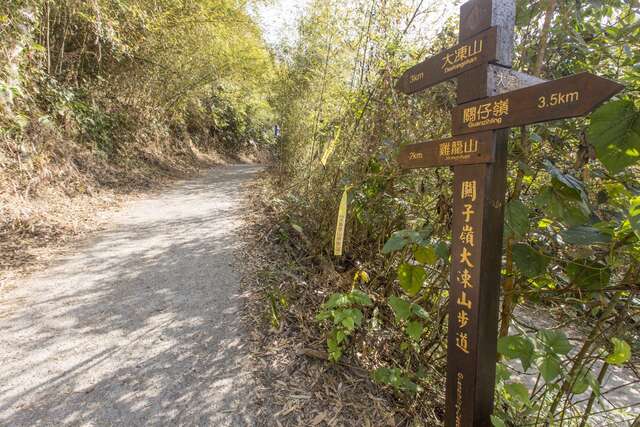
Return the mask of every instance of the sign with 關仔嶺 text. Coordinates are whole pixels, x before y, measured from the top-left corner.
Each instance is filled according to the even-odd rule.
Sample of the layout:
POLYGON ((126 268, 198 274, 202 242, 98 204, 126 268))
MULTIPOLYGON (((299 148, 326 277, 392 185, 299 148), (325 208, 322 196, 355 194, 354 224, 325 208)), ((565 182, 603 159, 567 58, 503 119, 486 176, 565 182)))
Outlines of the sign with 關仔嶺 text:
POLYGON ((622 90, 623 86, 610 80, 587 73, 581 73, 576 75, 525 88, 482 100, 461 105, 453 109, 453 134, 458 135, 487 130, 501 129, 554 120, 581 116, 585 115, 622 90))

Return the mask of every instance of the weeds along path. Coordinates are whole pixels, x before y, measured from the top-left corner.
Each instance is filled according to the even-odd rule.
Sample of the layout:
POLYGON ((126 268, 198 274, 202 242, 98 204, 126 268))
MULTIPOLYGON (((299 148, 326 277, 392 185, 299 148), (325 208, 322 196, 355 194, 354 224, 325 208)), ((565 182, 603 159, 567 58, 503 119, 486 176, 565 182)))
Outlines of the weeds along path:
POLYGON ((112 227, 86 244, 74 254, 46 270, 0 291, 0 425, 20 426, 43 425, 252 425, 250 413, 252 382, 245 365, 247 357, 239 317, 240 300, 239 278, 232 265, 239 240, 237 233, 242 222, 244 184, 250 181, 260 169, 253 166, 233 166, 211 170, 206 177, 183 183, 164 193, 133 203, 116 215, 112 227))

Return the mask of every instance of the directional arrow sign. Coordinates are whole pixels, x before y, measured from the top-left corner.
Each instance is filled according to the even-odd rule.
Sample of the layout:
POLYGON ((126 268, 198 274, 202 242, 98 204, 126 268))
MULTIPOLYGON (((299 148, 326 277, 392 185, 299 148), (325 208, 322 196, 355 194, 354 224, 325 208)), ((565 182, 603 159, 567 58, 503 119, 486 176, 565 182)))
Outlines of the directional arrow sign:
POLYGON ((457 76, 473 68, 496 60, 497 42, 497 28, 493 27, 458 45, 426 60, 406 71, 401 77, 397 85, 397 89, 406 94, 415 93, 457 76))
POLYGON ((492 132, 485 132, 466 136, 403 146, 400 150, 399 160, 400 166, 404 169, 424 168, 440 166, 449 166, 488 163, 493 163, 495 156, 495 146, 492 132))
POLYGON ((482 100, 458 106, 453 111, 453 135, 459 135, 488 130, 493 130, 585 115, 622 90, 624 86, 610 80, 587 73, 581 73, 576 75, 540 84, 482 100))

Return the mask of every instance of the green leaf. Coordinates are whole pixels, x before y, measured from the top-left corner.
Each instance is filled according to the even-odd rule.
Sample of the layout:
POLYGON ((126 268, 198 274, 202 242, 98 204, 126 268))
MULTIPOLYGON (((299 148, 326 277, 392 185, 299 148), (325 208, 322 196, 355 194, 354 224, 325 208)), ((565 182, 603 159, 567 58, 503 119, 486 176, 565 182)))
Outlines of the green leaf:
POLYGON ((530 404, 529 393, 527 389, 523 384, 519 383, 511 383, 509 384, 505 384, 505 390, 510 397, 510 398, 519 403, 523 406, 529 406, 530 404))
POLYGON ((582 201, 578 202, 577 200, 564 197, 555 187, 546 187, 536 198, 536 205, 541 207, 546 214, 550 217, 558 220, 569 225, 581 225, 586 223, 589 219, 590 215, 590 211, 587 205, 582 201))
POLYGON ((388 300, 389 305, 390 305, 394 313, 397 320, 406 320, 410 317, 411 313, 411 303, 404 300, 395 296, 391 296, 388 300))
POLYGON ((354 318, 350 317, 346 317, 342 319, 342 326, 344 326, 345 327, 347 331, 352 331, 355 327, 355 323, 354 318))
POLYGON ((358 309, 350 309, 349 311, 348 309, 349 315, 352 319, 354 319, 355 326, 361 326, 363 318, 363 313, 358 309))
POLYGON ((435 246, 436 253, 440 259, 447 261, 449 258, 450 251, 448 246, 445 242, 441 241, 435 246))
POLYGON ((422 334, 424 327, 422 323, 418 321, 410 321, 407 325, 405 330, 408 336, 415 341, 419 340, 422 334))
POLYGON ((572 388, 572 393, 578 395, 584 393, 591 386, 592 390, 598 394, 599 394, 599 385, 596 379, 592 373, 587 369, 583 368, 578 374, 572 388))
POLYGON ((575 226, 560 233, 566 243, 574 245, 590 245, 602 243, 605 244, 610 243, 612 239, 611 235, 605 233, 593 227, 587 226, 575 226))
POLYGON ((322 321, 330 319, 332 315, 331 311, 327 311, 323 310, 321 312, 320 310, 316 316, 316 321, 322 321))
POLYGON ((491 422, 493 427, 506 427, 506 426, 503 420, 500 418, 494 415, 492 415, 490 416, 491 422))
POLYGON ((388 254, 397 251, 401 250, 410 243, 410 240, 406 238, 402 232, 395 232, 385 244, 382 250, 382 254, 388 254))
POLYGON ((431 246, 421 246, 416 249, 414 253, 414 257, 416 260, 418 262, 425 265, 432 265, 436 263, 438 259, 435 248, 431 246))
POLYGON ((379 383, 389 385, 399 390, 406 391, 412 393, 416 393, 420 388, 406 377, 402 375, 402 371, 398 368, 379 368, 374 371, 373 376, 374 380, 379 383))
POLYGON ((564 332, 557 330, 540 330, 537 334, 537 339, 544 344, 545 350, 546 352, 556 354, 565 355, 569 353, 573 347, 570 343, 564 332))
POLYGON ((426 273, 423 268, 410 265, 411 264, 404 263, 398 267, 398 271, 397 274, 400 285, 408 295, 415 296, 421 289, 426 277, 426 273))
POLYGON ((349 298, 352 303, 368 307, 373 305, 372 301, 369 296, 365 293, 359 290, 354 290, 349 294, 349 298))
POLYGON ((562 372, 560 361, 556 356, 552 355, 546 355, 542 360, 539 366, 539 369, 542 376, 546 383, 549 383, 556 379, 562 372))
POLYGON ((513 260, 520 271, 528 278, 533 278, 544 274, 548 265, 550 260, 526 244, 517 244, 512 247, 513 260))
POLYGON ((528 370, 532 363, 535 351, 534 344, 528 337, 522 336, 507 336, 499 339, 498 344, 498 352, 509 360, 514 359, 519 359, 521 362, 525 372, 528 370))
POLYGON ((373 376, 374 380, 379 383, 385 384, 389 384, 392 373, 390 369, 388 368, 379 368, 374 371, 373 376))
POLYGON ((552 177, 552 186, 563 197, 577 201, 587 200, 587 197, 584 185, 581 181, 569 174, 562 173, 559 169, 548 160, 544 160, 544 164, 545 168, 552 177))
POLYGON ((348 333, 352 332, 356 326, 360 326, 362 322, 363 316, 362 312, 358 309, 340 309, 335 311, 334 320, 334 324, 340 325, 345 328, 348 333))
POLYGON ((510 379, 511 375, 511 373, 509 369, 504 365, 502 363, 498 363, 496 366, 496 383, 501 383, 505 381, 510 379))
POLYGON ((329 309, 333 309, 335 308, 348 306, 351 302, 349 297, 347 295, 340 293, 336 293, 331 295, 329 299, 323 304, 324 308, 329 309))
POLYGON ((586 260, 582 260, 574 263, 569 263, 565 270, 572 283, 581 288, 590 291, 597 291, 607 286, 610 280, 611 271, 607 265, 586 260))
POLYGON ((625 168, 637 162, 640 157, 640 114, 631 100, 621 100, 610 102, 601 107, 592 114, 590 124, 587 130, 587 139, 595 148, 597 156, 609 171, 614 174, 620 172, 625 168))
POLYGON ((330 336, 327 339, 327 346, 329 353, 329 359, 335 362, 339 361, 342 355, 342 349, 337 341, 334 337, 330 336))
POLYGON ((383 254, 387 254, 404 249, 406 245, 413 244, 420 244, 424 243, 424 239, 421 233, 415 231, 407 230, 399 230, 401 231, 394 232, 390 238, 385 244, 382 250, 383 254))
POLYGON ((631 348, 629 344, 623 340, 616 338, 612 338, 611 341, 614 347, 613 350, 606 359, 606 362, 611 365, 622 365, 628 362, 631 358, 631 348))
POLYGON ((430 318, 429 314, 427 312, 424 308, 417 304, 412 304, 411 307, 411 312, 416 316, 425 320, 429 320, 430 318))
POLYGON ((629 212, 629 219, 630 223, 633 228, 636 235, 640 240, 640 196, 631 199, 629 212))
POLYGON ((529 209, 519 200, 513 200, 506 206, 505 217, 507 230, 511 232, 517 240, 523 238, 529 230, 530 226, 529 217, 529 209))

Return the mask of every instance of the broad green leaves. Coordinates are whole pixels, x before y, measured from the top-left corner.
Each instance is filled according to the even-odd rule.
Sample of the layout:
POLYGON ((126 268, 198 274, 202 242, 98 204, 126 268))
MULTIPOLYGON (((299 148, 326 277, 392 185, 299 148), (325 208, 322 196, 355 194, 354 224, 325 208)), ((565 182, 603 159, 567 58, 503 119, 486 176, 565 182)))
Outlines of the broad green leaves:
POLYGON ((623 340, 616 338, 612 338, 611 341, 613 345, 613 350, 605 360, 608 363, 612 365, 622 365, 628 362, 631 358, 631 348, 629 344, 623 340))
POLYGON ((424 328, 423 324, 418 321, 414 320, 409 322, 408 323, 405 329, 405 330, 408 336, 415 341, 419 340, 424 328))
POLYGON ((513 259, 519 270, 528 278, 534 278, 545 273, 547 267, 550 261, 551 260, 526 244, 517 244, 512 247, 513 259))
POLYGON ((588 199, 583 183, 571 175, 563 173, 548 161, 545 161, 545 167, 552 178, 552 185, 542 190, 536 199, 536 204, 541 207, 548 216, 571 226, 578 225, 583 225, 589 220, 591 213, 588 203, 588 199))
POLYGON ((562 370, 559 358, 555 356, 551 355, 544 356, 539 365, 539 369, 541 374, 546 383, 552 382, 561 374, 562 370))
POLYGON ((391 296, 388 300, 388 302, 392 309, 397 319, 404 321, 408 320, 411 315, 411 303, 404 300, 395 296, 391 296))
POLYGON ((401 369, 397 368, 379 368, 374 371, 373 377, 376 382, 383 384, 389 385, 401 391, 406 391, 411 393, 415 393, 420 390, 419 386, 413 382, 407 377, 403 375, 401 369))
POLYGON ((426 277, 426 272, 422 267, 414 266, 405 262, 398 268, 397 275, 400 285, 407 294, 414 297, 421 289, 426 277))
POLYGON ((573 385, 571 391, 575 394, 579 395, 587 391, 589 387, 598 395, 600 391, 600 386, 597 380, 591 371, 586 368, 582 368, 573 381, 573 385))
POLYGON ((354 289, 348 296, 349 300, 354 304, 369 307, 373 305, 372 301, 368 295, 360 290, 354 289))
POLYGON ((506 425, 502 419, 494 415, 491 415, 490 417, 493 427, 506 427, 506 425))
POLYGON ((352 334, 354 330, 362 325, 364 315, 360 308, 373 306, 373 302, 367 294, 359 290, 355 289, 348 294, 338 293, 331 295, 327 301, 322 305, 320 310, 315 317, 318 322, 329 320, 332 322, 332 328, 327 337, 327 345, 330 359, 337 362, 342 356, 344 344, 348 336, 352 334))
POLYGON ((569 263, 565 270, 572 283, 573 284, 585 290, 594 291, 600 290, 608 285, 611 275, 611 270, 606 265, 586 260, 582 260, 570 263, 569 263))
POLYGON ((573 347, 564 333, 558 330, 540 330, 537 334, 537 338, 547 352, 560 355, 567 355, 573 347))
POLYGON ((430 246, 420 246, 415 250, 414 254, 414 258, 420 263, 426 265, 431 265, 435 264, 438 259, 438 256, 434 247, 430 246))
POLYGON ((426 230, 422 232, 407 230, 401 230, 393 233, 382 249, 382 254, 387 254, 404 249, 406 246, 411 244, 422 245, 426 243, 426 237, 430 234, 430 230, 426 230))
POLYGON ((527 388, 523 384, 517 383, 508 383, 510 384, 505 384, 504 388, 510 399, 510 400, 514 401, 517 405, 522 407, 530 405, 530 401, 529 394, 527 388))
POLYGON ((612 239, 612 236, 601 231, 594 227, 588 226, 575 226, 563 231, 561 234, 565 242, 574 245, 583 245, 606 244, 610 243, 612 239))
POLYGON ((414 341, 418 341, 423 333, 424 323, 419 320, 429 320, 429 315, 420 305, 411 303, 405 300, 395 296, 391 296, 388 300, 389 307, 391 307, 398 322, 406 322, 405 327, 405 332, 409 338, 414 341))
POLYGON ((566 357, 573 347, 563 332, 558 330, 540 330, 535 337, 535 341, 528 337, 523 335, 502 337, 498 342, 498 349, 499 353, 509 360, 516 359, 520 360, 525 373, 532 365, 534 360, 545 382, 552 382, 562 374, 562 357, 566 357))
POLYGON ((533 362, 535 349, 534 344, 529 338, 522 336, 507 336, 499 339, 498 344, 498 352, 508 359, 519 359, 521 362, 524 370, 527 371, 533 362))
POLYGON ((530 226, 529 215, 529 209, 519 200, 513 200, 506 206, 505 215, 506 229, 513 234, 516 239, 520 239, 524 237, 529 230, 530 226))
POLYGON ((640 159, 640 114, 631 100, 620 100, 607 103, 594 112, 591 117, 591 123, 587 131, 587 136, 590 143, 595 147, 598 158, 607 168, 610 172, 614 174, 635 163, 640 159))

